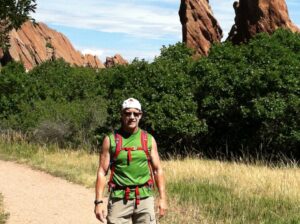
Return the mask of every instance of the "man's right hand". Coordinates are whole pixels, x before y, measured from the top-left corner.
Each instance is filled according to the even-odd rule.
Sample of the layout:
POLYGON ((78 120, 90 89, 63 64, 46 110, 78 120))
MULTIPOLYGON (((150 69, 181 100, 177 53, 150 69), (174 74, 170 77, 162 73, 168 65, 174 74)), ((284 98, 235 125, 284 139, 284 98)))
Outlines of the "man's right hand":
POLYGON ((97 204, 99 205, 95 205, 94 213, 95 213, 97 219, 104 223, 104 222, 106 218, 105 206, 102 204, 97 204))

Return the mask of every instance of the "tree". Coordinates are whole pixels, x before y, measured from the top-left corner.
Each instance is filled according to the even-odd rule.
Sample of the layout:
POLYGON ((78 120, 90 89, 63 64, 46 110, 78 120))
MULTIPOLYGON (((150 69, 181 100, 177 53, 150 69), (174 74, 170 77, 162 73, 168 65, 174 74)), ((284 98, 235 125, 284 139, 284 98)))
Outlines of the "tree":
POLYGON ((229 156, 233 155, 237 158, 242 155, 251 155, 257 157, 258 153, 268 159, 282 159, 284 154, 287 158, 300 158, 300 74, 299 70, 300 52, 300 35, 286 30, 277 30, 272 36, 262 32, 246 44, 234 45, 228 42, 212 47, 209 56, 198 61, 191 70, 191 74, 198 78, 198 84, 196 98, 198 102, 198 116, 206 120, 208 127, 208 135, 199 137, 199 146, 208 150, 211 155, 229 156))
MULTIPOLYGON (((194 80, 187 74, 193 63, 191 50, 181 43, 175 45, 161 48, 161 55, 155 58, 154 62, 150 64, 144 61, 140 61, 136 60, 129 65, 125 66, 119 66, 108 69, 100 70, 99 79, 104 79, 99 84, 99 89, 107 88, 107 92, 104 98, 108 99, 108 114, 110 115, 105 126, 113 129, 118 128, 120 121, 119 115, 121 102, 125 99, 131 97, 137 98, 143 106, 143 118, 140 124, 142 128, 153 134, 159 144, 161 152, 173 154, 178 153, 184 154, 193 147, 193 141, 198 134, 206 133, 207 129, 205 122, 197 117, 197 103, 194 99, 194 80)), ((105 130, 101 129, 102 133, 105 130)))
POLYGON ((35 1, 37 0, 0 0, 0 6, 1 4, 0 11, 0 58, 1 56, 1 51, 3 52, 2 53, 6 51, 9 46, 9 33, 13 28, 17 29, 20 28, 23 23, 29 19, 34 20, 29 16, 30 12, 35 12, 36 6, 35 1))

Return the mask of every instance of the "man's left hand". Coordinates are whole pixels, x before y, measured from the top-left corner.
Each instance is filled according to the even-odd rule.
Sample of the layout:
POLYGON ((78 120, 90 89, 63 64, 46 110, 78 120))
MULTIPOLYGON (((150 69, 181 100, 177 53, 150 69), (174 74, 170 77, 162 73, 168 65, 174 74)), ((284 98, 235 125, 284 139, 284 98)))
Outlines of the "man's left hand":
POLYGON ((159 205, 158 203, 159 213, 159 218, 161 218, 166 214, 167 208, 167 204, 165 199, 159 199, 159 205))

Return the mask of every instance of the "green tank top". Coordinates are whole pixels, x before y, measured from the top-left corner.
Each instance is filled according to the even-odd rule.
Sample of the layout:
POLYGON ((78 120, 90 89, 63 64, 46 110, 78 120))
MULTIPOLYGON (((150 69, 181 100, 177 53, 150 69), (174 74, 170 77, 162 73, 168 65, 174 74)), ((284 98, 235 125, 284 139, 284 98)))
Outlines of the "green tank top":
MULTIPOLYGON (((114 163, 115 168, 113 177, 112 182, 119 186, 134 186, 141 185, 145 184, 149 180, 151 176, 150 171, 148 165, 148 160, 146 155, 143 150, 135 150, 131 151, 132 160, 128 165, 128 152, 122 149, 119 154, 114 163)), ((118 132, 122 137, 122 147, 136 147, 134 148, 142 147, 141 136, 142 131, 140 128, 137 132, 125 137, 122 132, 118 132)), ((144 186, 139 188, 140 197, 145 198, 153 195, 152 188, 146 187, 148 186, 144 186)), ((116 150, 116 144, 115 140, 114 133, 109 134, 110 144, 110 154, 112 159, 114 155, 116 150)), ((111 192, 111 198, 124 198, 125 190, 116 190, 116 189, 111 192)), ((147 134, 148 142, 148 150, 150 154, 152 147, 152 135, 147 134)), ((130 200, 135 198, 135 193, 132 189, 129 195, 130 200)))

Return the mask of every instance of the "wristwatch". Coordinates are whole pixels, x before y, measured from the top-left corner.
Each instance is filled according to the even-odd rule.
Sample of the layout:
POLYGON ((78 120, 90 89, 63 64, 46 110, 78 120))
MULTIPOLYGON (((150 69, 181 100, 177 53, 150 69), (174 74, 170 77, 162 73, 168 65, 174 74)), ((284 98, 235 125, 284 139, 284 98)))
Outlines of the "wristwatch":
POLYGON ((103 200, 95 200, 94 203, 96 207, 98 204, 102 204, 103 202, 103 200))

